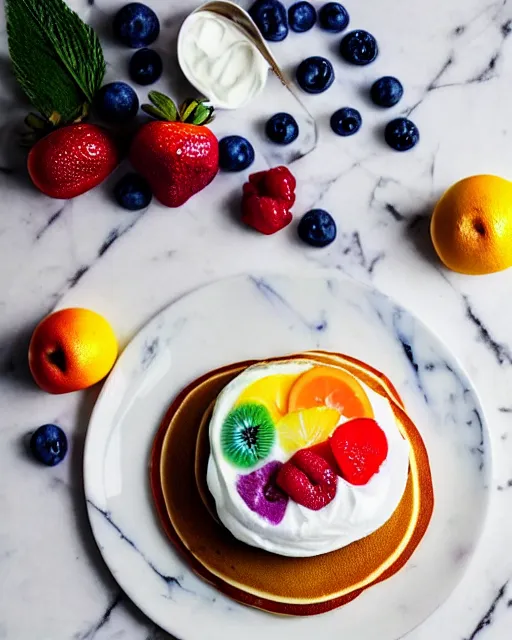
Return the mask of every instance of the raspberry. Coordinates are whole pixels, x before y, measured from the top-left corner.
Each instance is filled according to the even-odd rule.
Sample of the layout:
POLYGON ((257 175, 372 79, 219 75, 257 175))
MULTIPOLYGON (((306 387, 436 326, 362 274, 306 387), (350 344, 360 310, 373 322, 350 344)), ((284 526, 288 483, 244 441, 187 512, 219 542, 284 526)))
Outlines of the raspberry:
POLYGON ((287 226, 292 220, 290 209, 295 201, 295 194, 296 180, 288 169, 282 165, 266 171, 257 172, 249 176, 249 181, 243 185, 242 212, 242 221, 262 233, 268 235, 272 234, 287 226))
MULTIPOLYGON (((290 209, 294 205, 295 199, 296 180, 287 167, 279 166, 268 170, 255 173, 249 176, 249 182, 254 188, 259 195, 267 196, 285 201, 290 209)), ((253 193, 252 189, 246 189, 244 186, 244 193, 253 193)))
POLYGON ((242 201, 242 221, 265 235, 270 235, 275 233, 288 225, 292 220, 292 214, 288 209, 286 204, 281 200, 265 196, 260 196, 244 195, 242 201))
POLYGON ((289 208, 295 203, 295 196, 296 180, 289 170, 285 166, 280 166, 267 171, 259 187, 266 195, 283 200, 287 203, 289 208))
POLYGON ((292 458, 281 467, 276 479, 277 485, 297 503, 309 509, 317 511, 328 505, 334 498, 336 494, 337 478, 335 471, 331 468, 327 462, 311 450, 303 449, 294 454, 292 458))
POLYGON ((330 444, 330 439, 324 441, 307 448, 308 450, 314 453, 326 461, 329 466, 335 471, 337 475, 341 475, 339 471, 337 463, 335 458, 330 444))

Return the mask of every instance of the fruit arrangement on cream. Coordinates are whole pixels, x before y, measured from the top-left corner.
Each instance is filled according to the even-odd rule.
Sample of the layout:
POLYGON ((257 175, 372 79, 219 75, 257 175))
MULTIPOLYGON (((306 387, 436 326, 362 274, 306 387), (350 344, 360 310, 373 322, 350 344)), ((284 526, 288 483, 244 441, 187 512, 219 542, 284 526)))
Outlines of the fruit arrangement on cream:
POLYGON ((389 401, 342 368, 305 359, 262 363, 249 367, 229 383, 218 396, 209 426, 211 451, 208 466, 207 481, 221 523, 238 539, 248 544, 283 556, 308 557, 332 552, 373 533, 388 521, 401 501, 407 482, 409 466, 409 444, 402 436, 389 401))

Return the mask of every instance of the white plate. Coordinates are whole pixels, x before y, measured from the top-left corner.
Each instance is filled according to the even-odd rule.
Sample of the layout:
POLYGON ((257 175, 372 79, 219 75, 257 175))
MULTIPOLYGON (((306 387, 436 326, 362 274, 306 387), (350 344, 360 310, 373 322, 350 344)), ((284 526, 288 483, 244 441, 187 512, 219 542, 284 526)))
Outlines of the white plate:
POLYGON ((89 425, 84 460, 85 491, 92 530, 107 565, 124 591, 153 621, 182 640, 279 640, 288 635, 296 640, 350 638, 360 640, 395 640, 419 624, 445 600, 461 577, 481 532, 487 509, 490 450, 485 423, 479 401, 465 373, 444 345, 417 319, 383 295, 356 282, 319 277, 243 276, 218 282, 189 294, 157 314, 126 348, 101 392, 89 425), (148 480, 148 459, 154 435, 169 403, 182 388, 208 370, 236 361, 280 355, 316 348, 338 351, 360 359, 384 372, 398 389, 428 448, 434 482, 435 508, 427 534, 407 565, 390 579, 365 591, 359 598, 334 612, 308 618, 282 618, 237 604, 195 576, 175 553, 154 515, 148 480))

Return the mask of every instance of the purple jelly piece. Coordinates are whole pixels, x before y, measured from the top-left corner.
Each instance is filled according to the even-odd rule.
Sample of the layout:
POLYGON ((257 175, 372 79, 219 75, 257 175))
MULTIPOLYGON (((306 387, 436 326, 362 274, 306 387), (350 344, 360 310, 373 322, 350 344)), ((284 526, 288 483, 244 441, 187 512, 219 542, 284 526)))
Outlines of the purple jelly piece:
POLYGON ((240 475, 237 480, 237 489, 240 496, 249 508, 273 525, 277 525, 284 519, 289 497, 281 491, 276 483, 276 477, 283 463, 277 461, 272 461, 261 468, 246 475, 240 475))

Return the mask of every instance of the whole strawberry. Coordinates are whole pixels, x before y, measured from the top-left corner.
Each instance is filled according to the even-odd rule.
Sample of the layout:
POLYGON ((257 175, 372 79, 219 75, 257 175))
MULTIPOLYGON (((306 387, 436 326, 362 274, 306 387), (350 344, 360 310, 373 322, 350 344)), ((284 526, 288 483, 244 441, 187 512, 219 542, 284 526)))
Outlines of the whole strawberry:
POLYGON ((129 156, 133 166, 149 183, 156 198, 163 204, 169 207, 177 207, 210 184, 217 174, 219 166, 219 149, 217 137, 205 125, 213 120, 213 108, 205 106, 204 101, 186 101, 178 111, 171 99, 160 93, 153 91, 148 94, 152 105, 142 105, 143 111, 159 119, 143 126, 136 135, 132 143, 129 156))
POLYGON ((117 148, 111 136, 102 128, 89 124, 74 124, 57 129, 38 141, 32 148, 28 157, 28 172, 35 186, 45 194, 53 198, 70 199, 88 191, 102 182, 114 169, 119 161, 117 148))

